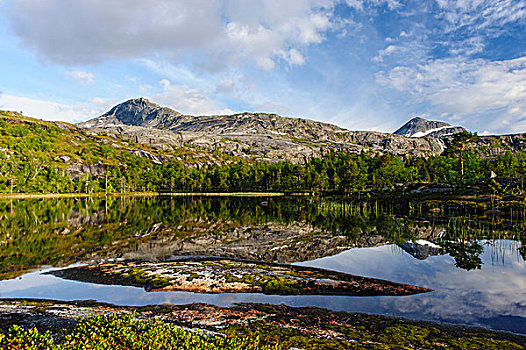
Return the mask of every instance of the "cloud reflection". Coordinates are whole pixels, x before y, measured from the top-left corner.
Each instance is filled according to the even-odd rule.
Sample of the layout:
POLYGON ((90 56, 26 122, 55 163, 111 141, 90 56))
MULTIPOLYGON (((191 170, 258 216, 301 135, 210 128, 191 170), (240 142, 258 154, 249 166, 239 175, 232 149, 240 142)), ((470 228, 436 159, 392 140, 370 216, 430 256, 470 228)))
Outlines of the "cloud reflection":
POLYGON ((65 280, 38 271, 27 274, 18 279, 0 281, 0 297, 6 298, 19 297, 69 300, 90 299, 122 305, 177 304, 199 302, 225 306, 240 302, 281 303, 293 306, 316 306, 341 311, 376 313, 425 320, 431 320, 480 326, 517 332, 526 333, 526 274, 526 267, 521 256, 515 253, 520 245, 517 241, 502 240, 491 243, 484 242, 484 251, 481 257, 483 264, 480 270, 465 271, 456 267, 454 259, 447 255, 431 257, 425 260, 417 260, 393 244, 379 247, 352 249, 331 257, 327 257, 300 264, 412 284, 435 289, 430 293, 400 297, 299 296, 270 296, 259 294, 201 294, 181 292, 146 292, 143 288, 101 285, 65 280))

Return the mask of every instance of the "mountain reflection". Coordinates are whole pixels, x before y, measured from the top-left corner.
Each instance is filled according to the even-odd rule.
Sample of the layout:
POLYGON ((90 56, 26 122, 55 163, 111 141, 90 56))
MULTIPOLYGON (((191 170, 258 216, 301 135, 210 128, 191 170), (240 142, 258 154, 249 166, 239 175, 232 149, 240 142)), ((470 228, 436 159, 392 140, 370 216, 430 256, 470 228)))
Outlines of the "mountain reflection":
MULTIPOLYGON (((287 263, 304 261, 334 255, 353 247, 372 247, 396 242, 410 254, 420 259, 443 254, 453 257, 458 268, 469 270, 480 269, 483 263, 481 258, 482 248, 477 241, 484 238, 505 237, 520 239, 524 219, 515 214, 513 221, 476 216, 469 212, 461 213, 454 207, 454 215, 444 210, 442 216, 427 210, 426 203, 402 199, 379 201, 358 200, 349 198, 273 197, 110 197, 106 198, 79 198, 8 200, 0 201, 0 278, 10 278, 19 275, 24 271, 44 265, 63 266, 76 262, 97 261, 120 258, 126 259, 164 260, 183 255, 212 255, 287 263)), ((524 254, 523 248, 519 248, 519 253, 524 254)))

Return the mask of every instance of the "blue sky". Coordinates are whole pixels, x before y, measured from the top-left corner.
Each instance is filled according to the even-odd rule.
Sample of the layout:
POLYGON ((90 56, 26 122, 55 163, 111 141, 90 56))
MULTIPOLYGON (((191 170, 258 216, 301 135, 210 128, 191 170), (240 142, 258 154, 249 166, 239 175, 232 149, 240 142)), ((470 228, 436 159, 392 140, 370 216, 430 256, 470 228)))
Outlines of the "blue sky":
POLYGON ((330 122, 352 130, 372 130, 392 132, 411 117, 420 116, 463 126, 480 134, 526 132, 526 0, 407 0, 78 0, 0 0, 0 108, 22 111, 27 115, 53 120, 82 121, 102 114, 112 106, 129 98, 142 97, 187 114, 222 114, 244 111, 258 111, 330 122))

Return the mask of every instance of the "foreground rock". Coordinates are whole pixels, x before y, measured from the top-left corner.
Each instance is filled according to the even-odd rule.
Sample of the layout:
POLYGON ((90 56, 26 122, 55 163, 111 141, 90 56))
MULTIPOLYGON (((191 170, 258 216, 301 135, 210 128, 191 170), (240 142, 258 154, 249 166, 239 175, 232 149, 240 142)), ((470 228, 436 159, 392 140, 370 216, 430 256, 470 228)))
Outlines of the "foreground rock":
POLYGON ((523 349, 526 344, 526 336, 471 327, 447 325, 429 322, 413 321, 383 316, 331 311, 314 307, 303 307, 299 308, 282 305, 252 304, 238 304, 231 307, 219 307, 205 304, 171 305, 157 305, 138 307, 122 307, 85 301, 64 302, 48 300, 6 299, 0 301, 0 332, 4 331, 14 324, 29 328, 35 327, 41 331, 50 330, 59 334, 61 329, 70 328, 79 322, 79 317, 133 312, 134 316, 140 319, 149 319, 156 317, 165 322, 197 330, 211 331, 217 334, 258 337, 265 343, 278 344, 284 349, 300 348, 305 349, 459 349, 523 349))
POLYGON ((178 261, 162 262, 123 262, 84 266, 49 272, 51 274, 68 279, 96 283, 144 287, 148 291, 180 291, 200 293, 261 293, 273 295, 354 295, 367 296, 390 295, 408 295, 429 292, 429 289, 377 279, 357 276, 321 269, 289 265, 218 258, 185 258, 178 261))

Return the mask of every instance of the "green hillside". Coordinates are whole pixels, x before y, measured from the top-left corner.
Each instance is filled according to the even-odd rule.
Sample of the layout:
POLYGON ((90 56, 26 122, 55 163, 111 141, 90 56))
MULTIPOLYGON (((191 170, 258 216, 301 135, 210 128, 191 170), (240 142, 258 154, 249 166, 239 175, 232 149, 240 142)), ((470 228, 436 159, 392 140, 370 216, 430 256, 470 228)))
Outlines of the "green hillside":
POLYGON ((188 191, 193 192, 218 191, 225 192, 244 191, 332 191, 347 193, 358 190, 382 189, 389 190, 404 184, 418 182, 446 184, 455 188, 484 184, 485 191, 506 193, 517 193, 522 191, 524 175, 526 171, 526 154, 522 151, 505 151, 497 156, 488 156, 472 145, 481 138, 468 133, 458 134, 442 155, 428 157, 383 155, 376 153, 329 152, 320 158, 312 158, 301 164, 292 163, 288 161, 266 162, 240 159, 217 150, 212 152, 193 148, 177 148, 169 151, 150 148, 146 145, 134 143, 99 134, 92 134, 71 124, 33 119, 11 112, 0 112, 0 193, 71 193, 160 192, 188 191), (489 177, 496 175, 507 178, 504 184, 489 182, 489 177))
POLYGON ((158 177, 159 163, 173 159, 190 159, 194 162, 207 162, 218 158, 211 154, 203 156, 201 151, 196 157, 196 152, 188 149, 180 149, 174 152, 168 152, 149 149, 146 145, 132 143, 107 136, 89 134, 71 124, 60 122, 49 122, 23 116, 13 112, 0 111, 0 193, 12 192, 19 193, 82 193, 149 190, 155 190, 156 186, 151 182, 158 177))

